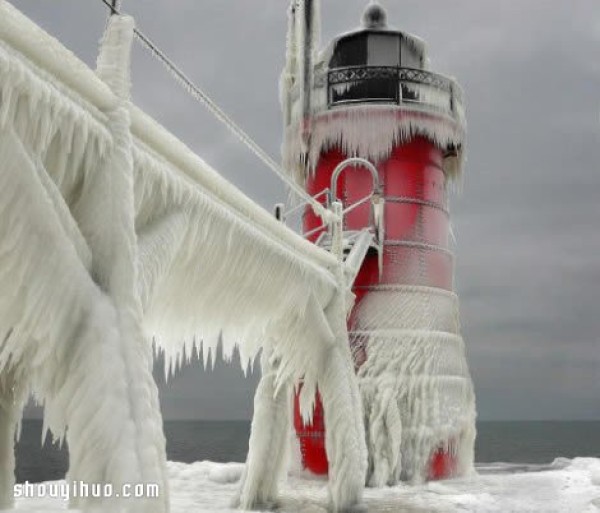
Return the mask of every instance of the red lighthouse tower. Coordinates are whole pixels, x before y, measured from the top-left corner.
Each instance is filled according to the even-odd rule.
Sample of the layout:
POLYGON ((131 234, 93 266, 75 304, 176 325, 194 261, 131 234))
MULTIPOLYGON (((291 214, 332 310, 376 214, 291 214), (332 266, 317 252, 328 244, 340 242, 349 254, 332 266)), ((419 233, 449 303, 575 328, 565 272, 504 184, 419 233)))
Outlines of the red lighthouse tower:
MULTIPOLYGON (((292 168, 309 193, 324 203, 340 200, 344 206, 345 247, 349 253, 361 234, 370 234, 370 243, 352 289, 356 299, 348 321, 350 340, 362 396, 369 452, 369 480, 372 485, 392 484, 401 479, 416 481, 465 473, 472 466, 475 416, 474 396, 459 325, 458 299, 453 290, 454 259, 450 243, 449 186, 461 173, 465 126, 462 92, 455 80, 429 71, 425 43, 412 35, 388 27, 386 12, 378 3, 368 4, 360 29, 337 37, 324 51, 318 52, 319 5, 315 0, 292 1, 287 65, 282 82, 286 129, 284 153, 288 170, 292 168)), ((318 400, 312 424, 304 426, 296 404, 295 424, 304 467, 316 473, 327 473, 324 433, 327 425, 318 400)), ((306 210, 303 223, 307 238, 327 248, 328 230, 310 208, 306 210)))

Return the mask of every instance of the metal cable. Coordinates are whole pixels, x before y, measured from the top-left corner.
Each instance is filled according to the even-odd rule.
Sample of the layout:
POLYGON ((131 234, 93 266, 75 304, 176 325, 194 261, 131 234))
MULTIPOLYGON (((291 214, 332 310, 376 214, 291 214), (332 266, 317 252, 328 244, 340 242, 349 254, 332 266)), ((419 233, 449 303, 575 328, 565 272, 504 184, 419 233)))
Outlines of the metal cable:
MULTIPOLYGON (((325 220, 331 219, 333 214, 323 207, 323 205, 314 199, 292 179, 288 175, 245 131, 240 127, 205 93, 189 79, 185 73, 170 59, 160 49, 151 39, 138 29, 134 27, 134 33, 136 37, 167 70, 171 72, 176 81, 195 99, 204 104, 213 115, 220 121, 248 148, 269 168, 279 176, 290 189, 312 207, 317 214, 325 220)), ((100 0, 110 9, 112 14, 121 14, 117 7, 108 0, 100 0)))
POLYGON ((303 237, 307 238, 315 234, 321 230, 323 230, 328 228, 328 225, 329 224, 325 223, 320 226, 302 234, 304 236, 303 237))
POLYGON ((373 196, 373 194, 369 194, 369 195, 365 197, 353 204, 348 207, 344 210, 343 209, 343 214, 346 214, 351 212, 360 206, 368 202, 373 196))
MULTIPOLYGON (((284 218, 301 209, 305 207, 307 203, 303 202, 302 202, 283 213, 284 218)), ((311 197, 315 200, 316 200, 322 196, 328 194, 330 190, 331 189, 327 188, 322 191, 314 196, 311 197)))

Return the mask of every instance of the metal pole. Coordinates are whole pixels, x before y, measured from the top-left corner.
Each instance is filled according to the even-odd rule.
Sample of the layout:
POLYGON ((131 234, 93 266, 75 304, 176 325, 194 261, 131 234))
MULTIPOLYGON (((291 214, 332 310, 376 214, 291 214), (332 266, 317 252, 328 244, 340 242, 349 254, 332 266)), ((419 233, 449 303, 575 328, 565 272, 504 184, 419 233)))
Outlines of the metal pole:
POLYGON ((285 205, 282 203, 277 203, 274 207, 274 215, 277 220, 281 222, 285 222, 285 215, 284 211, 285 205))
POLYGON ((313 70, 313 35, 314 13, 313 14, 314 4, 313 0, 304 0, 304 13, 305 17, 302 21, 305 35, 303 53, 303 66, 304 70, 303 83, 303 118, 305 121, 309 119, 311 112, 312 82, 313 70))
POLYGON ((344 249, 343 242, 343 216, 342 211, 343 207, 341 202, 335 200, 332 204, 332 211, 336 216, 336 220, 332 223, 331 232, 332 230, 331 253, 337 258, 339 262, 343 262, 344 255, 343 250, 344 249))

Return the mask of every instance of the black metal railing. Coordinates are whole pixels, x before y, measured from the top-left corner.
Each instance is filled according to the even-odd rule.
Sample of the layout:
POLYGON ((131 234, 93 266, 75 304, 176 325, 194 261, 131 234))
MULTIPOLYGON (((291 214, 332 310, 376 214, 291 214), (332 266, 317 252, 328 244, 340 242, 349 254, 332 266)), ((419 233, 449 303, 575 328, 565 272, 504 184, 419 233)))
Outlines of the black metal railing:
POLYGON ((402 105, 411 104, 420 106, 455 116, 462 107, 462 94, 460 86, 450 78, 424 70, 408 68, 385 66, 354 66, 329 70, 327 75, 328 107, 339 105, 358 103, 388 103, 402 105))

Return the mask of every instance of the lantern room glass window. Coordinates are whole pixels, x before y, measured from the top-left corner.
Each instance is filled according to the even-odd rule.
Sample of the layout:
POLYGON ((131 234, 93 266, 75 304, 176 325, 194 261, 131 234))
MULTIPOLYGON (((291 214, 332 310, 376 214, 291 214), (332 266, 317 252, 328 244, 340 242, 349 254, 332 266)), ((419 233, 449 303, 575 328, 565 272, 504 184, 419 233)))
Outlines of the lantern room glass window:
MULTIPOLYGON (((329 85, 329 105, 344 104, 363 102, 398 103, 403 101, 421 103, 424 97, 434 96, 426 91, 421 91, 418 85, 400 82, 398 74, 401 68, 422 69, 424 60, 423 49, 418 43, 398 32, 382 30, 363 30, 342 37, 334 45, 329 65, 330 70, 338 70, 348 76, 346 80, 340 81, 338 73, 335 83, 329 85)), ((436 97, 433 105, 438 105, 442 100, 436 97)))
POLYGON ((367 40, 362 33, 360 33, 355 35, 347 37, 341 40, 336 44, 330 64, 330 69, 354 66, 365 66, 367 63, 368 49, 367 44, 367 40))
POLYGON ((398 35, 394 34, 375 34, 377 33, 368 35, 368 55, 367 66, 398 66, 400 63, 400 47, 398 35))
MULTIPOLYGON (((352 35, 344 37, 336 44, 330 63, 330 69, 354 67, 360 68, 377 67, 398 67, 400 63, 400 39, 398 34, 365 31, 352 35)), ((337 84, 331 87, 329 101, 333 104, 350 103, 364 101, 397 103, 399 99, 399 90, 397 78, 389 77, 379 77, 365 80, 361 79, 337 84)))
POLYGON ((403 39, 400 46, 400 64, 402 68, 423 69, 423 57, 407 40, 403 39))

